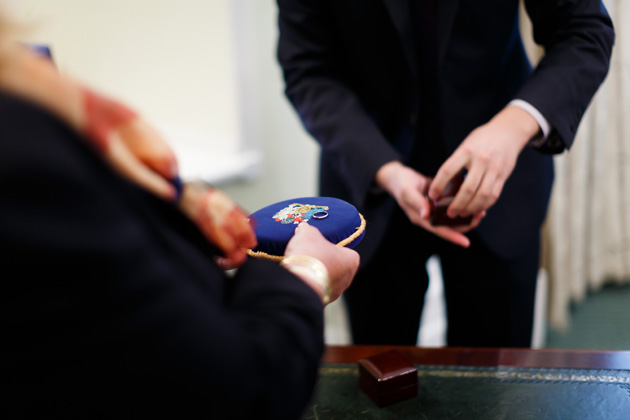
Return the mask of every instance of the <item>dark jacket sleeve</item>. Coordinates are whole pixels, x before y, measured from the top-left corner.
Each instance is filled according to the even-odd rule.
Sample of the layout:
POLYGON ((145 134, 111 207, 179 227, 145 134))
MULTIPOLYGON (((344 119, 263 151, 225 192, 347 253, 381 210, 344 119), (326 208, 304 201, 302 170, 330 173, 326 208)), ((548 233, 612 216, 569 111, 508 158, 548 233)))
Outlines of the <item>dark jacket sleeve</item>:
POLYGON ((297 111, 306 129, 320 144, 327 160, 346 184, 346 188, 352 195, 352 202, 362 205, 373 183, 375 174, 382 165, 393 160, 402 160, 401 156, 389 142, 368 114, 356 94, 349 86, 340 69, 335 44, 339 40, 335 38, 335 22, 330 1, 312 0, 278 0, 280 36, 278 46, 278 56, 286 84, 286 95, 297 111))
POLYGON ((32 106, 0 95, 0 112, 5 120, 0 127, 0 252, 3 257, 0 316, 4 344, 0 350, 2 388, 6 390, 0 402, 0 412, 18 417, 75 418, 165 418, 249 418, 288 419, 297 418, 311 396, 323 347, 322 305, 314 291, 274 262, 250 261, 230 279, 212 261, 215 252, 193 225, 172 206, 119 177, 83 141, 53 117, 32 106))
POLYGON ((579 124, 588 105, 607 74, 614 40, 614 32, 612 22, 601 0, 574 0, 568 1, 526 0, 525 4, 533 25, 535 42, 545 47, 545 54, 531 78, 522 88, 517 96, 533 105, 545 116, 553 128, 548 143, 558 145, 560 149, 549 151, 558 152, 572 145, 579 124), (559 141, 551 137, 557 137, 559 141))

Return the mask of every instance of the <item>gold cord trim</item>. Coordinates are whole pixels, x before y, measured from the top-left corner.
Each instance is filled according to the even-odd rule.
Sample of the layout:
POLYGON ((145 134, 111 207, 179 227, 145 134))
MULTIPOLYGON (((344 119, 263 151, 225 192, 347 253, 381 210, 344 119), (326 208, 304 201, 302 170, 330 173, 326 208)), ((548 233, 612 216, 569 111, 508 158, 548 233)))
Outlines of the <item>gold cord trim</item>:
POLYGON ((360 225, 352 235, 336 244, 338 246, 344 247, 351 243, 363 233, 365 229, 366 223, 366 222, 362 215, 359 212, 360 220, 361 218, 361 223, 360 225))

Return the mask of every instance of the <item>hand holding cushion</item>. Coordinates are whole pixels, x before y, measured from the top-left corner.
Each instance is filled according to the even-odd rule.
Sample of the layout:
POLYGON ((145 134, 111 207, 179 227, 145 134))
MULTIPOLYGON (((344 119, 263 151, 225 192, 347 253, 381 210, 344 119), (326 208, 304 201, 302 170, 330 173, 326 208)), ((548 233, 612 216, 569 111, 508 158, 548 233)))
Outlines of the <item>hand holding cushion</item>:
MULTIPOLYGON (((328 272, 330 291, 329 299, 326 303, 334 301, 348 288, 358 269, 360 258, 357 252, 349 248, 336 246, 324 237, 318 229, 306 223, 300 223, 295 230, 295 234, 288 243, 286 249, 284 256, 287 257, 301 255, 306 255, 315 258, 324 264, 328 272)), ((300 276, 301 279, 314 289, 316 293, 322 297, 323 293, 322 286, 307 276, 300 276)))

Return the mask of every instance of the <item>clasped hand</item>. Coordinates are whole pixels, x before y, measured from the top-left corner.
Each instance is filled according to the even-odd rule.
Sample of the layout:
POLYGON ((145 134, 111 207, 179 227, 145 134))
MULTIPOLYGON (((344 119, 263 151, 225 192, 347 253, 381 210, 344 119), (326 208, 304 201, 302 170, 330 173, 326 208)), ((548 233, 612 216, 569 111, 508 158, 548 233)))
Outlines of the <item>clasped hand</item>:
POLYGON ((478 226, 481 220, 485 215, 485 211, 475 214, 470 224, 456 227, 440 226, 433 226, 429 220, 430 212, 430 206, 426 195, 429 189, 432 179, 423 175, 395 160, 383 166, 377 173, 377 183, 392 195, 412 223, 444 239, 466 248, 470 245, 470 240, 463 234, 478 226))
POLYGON ((433 179, 425 176, 399 162, 389 162, 378 170, 375 181, 394 197, 411 222, 455 244, 465 247, 470 246, 470 240, 463 234, 477 227, 489 208, 497 201, 508 178, 514 169, 518 156, 530 139, 540 132, 539 125, 526 111, 509 105, 488 123, 474 130, 442 165, 433 179), (465 179, 447 210, 447 215, 452 218, 474 215, 469 225, 453 227, 432 225, 429 220, 430 207, 426 196, 434 200, 440 198, 451 180, 464 171, 468 172, 465 179))

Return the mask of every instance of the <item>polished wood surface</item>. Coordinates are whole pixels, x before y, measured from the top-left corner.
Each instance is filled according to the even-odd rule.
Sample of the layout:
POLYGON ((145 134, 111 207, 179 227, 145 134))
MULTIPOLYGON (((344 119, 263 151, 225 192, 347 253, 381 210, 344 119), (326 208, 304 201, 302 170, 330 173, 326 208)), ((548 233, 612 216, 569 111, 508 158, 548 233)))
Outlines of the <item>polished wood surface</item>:
POLYGON ((359 360, 390 350, 399 350, 411 363, 427 365, 491 366, 507 366, 553 368, 602 369, 630 370, 630 351, 606 351, 545 349, 537 350, 525 349, 481 348, 427 348, 407 346, 328 346, 323 359, 323 363, 355 363, 359 360))

